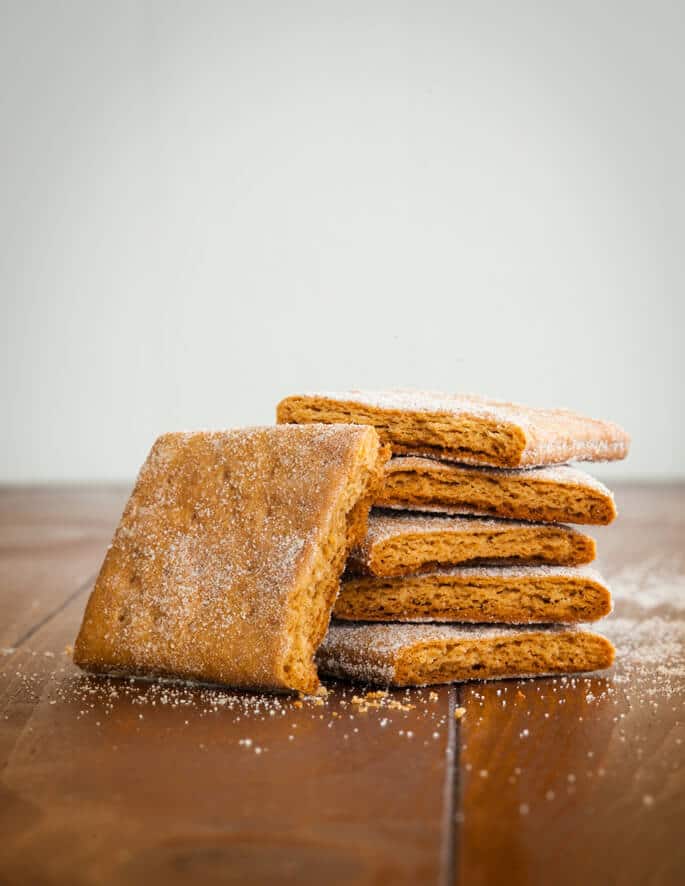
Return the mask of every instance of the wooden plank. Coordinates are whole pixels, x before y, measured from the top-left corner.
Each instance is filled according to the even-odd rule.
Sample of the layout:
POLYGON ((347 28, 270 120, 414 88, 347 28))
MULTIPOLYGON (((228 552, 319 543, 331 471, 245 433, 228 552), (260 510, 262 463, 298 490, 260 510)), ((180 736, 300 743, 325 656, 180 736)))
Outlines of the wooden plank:
MULTIPOLYGON (((198 688, 167 689, 154 685, 101 681, 81 675, 62 652, 76 633, 87 594, 84 589, 16 651, 0 660, 0 750, 3 768, 0 797, 0 880, 9 883, 184 883, 196 878, 205 883, 380 883, 438 882, 451 860, 443 850, 445 802, 451 802, 452 770, 448 763, 449 742, 455 743, 448 712, 452 690, 444 688, 433 701, 428 690, 412 694, 410 711, 387 706, 362 713, 352 701, 355 689, 339 688, 323 703, 271 697, 257 704, 254 697, 198 688)), ((397 691, 390 699, 404 703, 407 694, 397 691)))
POLYGON ((476 684, 460 689, 460 700, 468 712, 461 722, 460 757, 463 801, 455 826, 460 858, 456 882, 475 886, 505 880, 511 884, 632 883, 681 884, 685 876, 685 855, 682 832, 685 815, 685 729, 682 704, 685 693, 684 621, 685 577, 682 544, 685 533, 685 489, 629 487, 618 491, 622 517, 598 535, 603 570, 614 585, 617 611, 601 626, 618 646, 617 664, 608 675, 570 680, 511 681, 501 684, 476 684))
POLYGON ((0 490, 0 586, 2 590, 2 619, 0 623, 0 647, 14 646, 65 602, 72 593, 90 580, 98 568, 128 493, 123 488, 83 489, 28 489, 12 488, 0 490))

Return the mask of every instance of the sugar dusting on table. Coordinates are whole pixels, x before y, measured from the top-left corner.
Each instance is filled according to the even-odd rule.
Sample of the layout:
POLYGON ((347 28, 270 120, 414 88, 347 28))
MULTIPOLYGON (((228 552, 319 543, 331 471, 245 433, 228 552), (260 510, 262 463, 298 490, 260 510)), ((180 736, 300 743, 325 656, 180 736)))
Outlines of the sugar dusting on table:
POLYGON ((603 631, 617 647, 617 665, 614 680, 619 685, 630 683, 647 697, 682 697, 685 678, 685 578, 680 557, 665 558, 657 555, 632 565, 623 566, 611 576, 611 581, 616 610, 603 625, 603 631))

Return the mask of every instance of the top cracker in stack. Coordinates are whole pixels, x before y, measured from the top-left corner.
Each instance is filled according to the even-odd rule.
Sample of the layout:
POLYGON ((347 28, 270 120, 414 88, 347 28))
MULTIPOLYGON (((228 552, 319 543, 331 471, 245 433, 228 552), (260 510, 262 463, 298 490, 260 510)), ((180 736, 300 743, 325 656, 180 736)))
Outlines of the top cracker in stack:
POLYGON ((297 395, 285 398, 277 408, 278 423, 351 423, 375 426, 382 441, 390 444, 393 454, 429 456, 448 461, 505 468, 523 468, 565 463, 570 460, 589 461, 620 460, 628 454, 629 437, 618 425, 585 417, 563 409, 541 409, 470 395, 399 390, 387 392, 350 392, 297 395))

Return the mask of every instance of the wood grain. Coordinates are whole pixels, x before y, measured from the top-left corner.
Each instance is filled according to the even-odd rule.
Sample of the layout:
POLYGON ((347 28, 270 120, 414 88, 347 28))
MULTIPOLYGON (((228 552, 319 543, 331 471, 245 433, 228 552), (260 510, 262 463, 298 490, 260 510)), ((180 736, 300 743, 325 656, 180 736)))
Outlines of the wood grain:
POLYGON ((685 816, 684 721, 685 667, 683 605, 685 598, 685 496, 681 487, 633 487, 618 491, 622 515, 614 526, 596 531, 601 567, 617 595, 615 613, 597 628, 619 640, 617 663, 608 676, 563 680, 509 681, 505 684, 474 684, 460 689, 460 702, 466 709, 460 736, 461 802, 455 838, 460 848, 457 883, 490 884, 505 874, 509 884, 671 884, 685 881, 685 846, 681 838, 685 816))
POLYGON ((685 669, 676 667, 683 610, 677 594, 685 588, 683 487, 626 487, 617 493, 622 515, 614 526, 597 531, 602 568, 620 592, 614 618, 636 627, 615 669, 605 677, 479 684, 464 687, 392 693, 389 699, 414 705, 410 710, 372 709, 362 714, 351 698, 364 690, 338 686, 323 704, 284 697, 269 699, 256 711, 254 697, 196 687, 166 690, 154 684, 102 681, 80 675, 64 651, 75 636, 88 592, 125 498, 125 490, 9 490, 0 494, 1 607, 11 617, 0 625, 1 642, 16 649, 0 657, 0 882, 10 884, 265 883, 546 883, 681 883, 685 867, 681 836, 684 808, 682 701, 685 669), (658 642, 665 642, 666 666, 660 673, 658 642), (467 709, 461 721, 452 716, 457 702, 467 709))
POLYGON ((91 580, 101 563, 103 551, 109 540, 126 498, 126 490, 114 488, 94 489, 31 489, 11 488, 0 490, 0 587, 2 591, 2 619, 0 623, 0 646, 14 646, 39 624, 52 615, 68 597, 91 580))

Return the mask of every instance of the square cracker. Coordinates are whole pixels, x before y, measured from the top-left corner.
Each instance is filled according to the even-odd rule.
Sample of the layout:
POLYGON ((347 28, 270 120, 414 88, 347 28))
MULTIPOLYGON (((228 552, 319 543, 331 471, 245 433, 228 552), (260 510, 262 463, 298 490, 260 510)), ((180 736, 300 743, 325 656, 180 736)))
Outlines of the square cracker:
POLYGON ((325 633, 349 546, 364 537, 371 489, 378 480, 384 457, 373 428, 318 425, 167 434, 157 439, 139 475, 91 595, 75 647, 74 661, 84 669, 101 672, 166 675, 239 687, 311 691, 319 684, 312 656, 325 633))
POLYGON ((339 393, 314 393, 287 397, 277 407, 277 420, 281 423, 348 422, 375 425, 383 441, 390 444, 394 454, 426 455, 457 462, 505 467, 527 467, 563 463, 569 460, 590 461, 607 461, 625 458, 630 440, 625 431, 616 424, 585 417, 567 410, 534 408, 469 394, 452 394, 410 390, 372 391, 351 391, 339 393))
POLYGON ((401 686, 425 685, 473 680, 537 676, 591 671, 606 668, 612 664, 615 652, 611 643, 601 635, 576 628, 550 625, 525 628, 498 625, 490 627, 462 625, 360 624, 342 625, 333 623, 317 655, 321 671, 332 676, 373 684, 401 686))
POLYGON ((352 550, 346 568, 349 575, 398 576, 430 571, 435 568, 470 563, 499 563, 503 565, 542 564, 570 566, 590 563, 596 556, 595 540, 570 526, 465 516, 432 516, 425 514, 397 511, 381 511, 373 509, 369 517, 367 534, 362 544, 352 550))
POLYGON ((523 469, 506 469, 469 466, 440 461, 433 458, 397 456, 386 465, 382 486, 374 502, 379 507, 405 509, 444 514, 466 514, 532 521, 606 525, 615 519, 617 512, 612 493, 600 482, 586 473, 568 465, 523 469))
POLYGON ((351 577, 344 580, 334 608, 334 617, 344 620, 378 622, 388 621, 535 624, 593 622, 609 614, 612 608, 611 593, 599 573, 587 567, 531 566, 512 567, 474 567, 462 566, 446 567, 416 574, 387 577, 371 576, 351 577))

